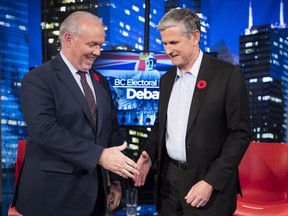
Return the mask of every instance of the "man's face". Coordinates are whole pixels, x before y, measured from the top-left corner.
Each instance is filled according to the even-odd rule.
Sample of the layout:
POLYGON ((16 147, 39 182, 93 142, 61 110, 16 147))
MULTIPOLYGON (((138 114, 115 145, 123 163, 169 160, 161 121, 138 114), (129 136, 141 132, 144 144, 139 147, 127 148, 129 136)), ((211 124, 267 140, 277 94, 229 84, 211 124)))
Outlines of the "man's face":
POLYGON ((199 51, 198 41, 199 43, 200 34, 198 30, 195 30, 194 34, 189 38, 189 37, 183 35, 180 25, 176 27, 171 27, 162 31, 160 31, 160 33, 166 54, 169 56, 173 64, 177 66, 182 70, 180 71, 186 71, 190 70, 196 59, 199 51))
POLYGON ((68 48, 66 53, 68 54, 68 59, 75 68, 82 71, 86 71, 91 68, 94 61, 100 54, 100 46, 104 43, 105 37, 105 33, 103 28, 101 24, 95 21, 91 20, 84 20, 85 24, 83 24, 79 36, 71 35, 70 43, 68 43, 68 48))

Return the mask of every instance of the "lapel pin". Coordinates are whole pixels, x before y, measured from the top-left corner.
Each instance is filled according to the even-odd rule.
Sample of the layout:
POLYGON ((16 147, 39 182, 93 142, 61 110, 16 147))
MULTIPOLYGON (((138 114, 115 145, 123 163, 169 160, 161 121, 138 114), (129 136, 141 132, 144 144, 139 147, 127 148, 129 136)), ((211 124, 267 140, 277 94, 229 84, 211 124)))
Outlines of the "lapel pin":
POLYGON ((100 80, 99 76, 94 72, 94 76, 93 74, 95 81, 99 82, 100 80))
POLYGON ((205 88, 206 88, 207 83, 206 82, 205 80, 201 80, 197 82, 197 88, 201 90, 205 88))

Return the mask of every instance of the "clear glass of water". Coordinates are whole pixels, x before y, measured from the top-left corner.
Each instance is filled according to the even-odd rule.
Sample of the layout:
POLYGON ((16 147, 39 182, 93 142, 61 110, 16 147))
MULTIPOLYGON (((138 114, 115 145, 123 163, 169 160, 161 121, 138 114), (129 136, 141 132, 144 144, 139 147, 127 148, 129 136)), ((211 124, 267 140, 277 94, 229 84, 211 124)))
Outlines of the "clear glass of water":
POLYGON ((137 189, 135 188, 130 188, 126 190, 126 215, 129 216, 136 216, 137 212, 138 193, 137 189))

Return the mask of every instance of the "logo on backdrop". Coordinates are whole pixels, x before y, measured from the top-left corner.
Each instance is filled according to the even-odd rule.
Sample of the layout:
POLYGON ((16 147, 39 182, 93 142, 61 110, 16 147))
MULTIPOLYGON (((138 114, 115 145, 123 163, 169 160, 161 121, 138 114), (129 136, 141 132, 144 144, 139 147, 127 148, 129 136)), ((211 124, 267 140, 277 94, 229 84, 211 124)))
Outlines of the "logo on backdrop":
POLYGON ((158 107, 159 93, 159 82, 160 78, 171 66, 171 62, 169 58, 165 53, 145 52, 102 52, 101 56, 98 57, 94 63, 93 67, 107 78, 109 82, 112 91, 113 97, 118 113, 118 120, 120 125, 135 125, 140 126, 144 125, 146 126, 153 125, 158 107))

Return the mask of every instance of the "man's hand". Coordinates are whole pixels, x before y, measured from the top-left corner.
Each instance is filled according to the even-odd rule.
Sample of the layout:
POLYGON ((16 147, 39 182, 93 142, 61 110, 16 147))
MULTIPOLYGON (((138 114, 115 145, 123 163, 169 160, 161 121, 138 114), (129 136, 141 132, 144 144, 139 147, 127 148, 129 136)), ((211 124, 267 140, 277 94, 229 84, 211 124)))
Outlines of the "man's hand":
POLYGON ((107 196, 107 206, 108 204, 107 210, 110 212, 117 208, 119 206, 121 199, 122 195, 122 191, 120 181, 115 181, 113 182, 112 182, 109 188, 109 192, 107 196))
POLYGON ((150 158, 146 151, 143 151, 140 156, 137 162, 138 168, 140 172, 140 174, 134 178, 134 185, 140 187, 138 186, 143 186, 145 184, 146 178, 150 168, 152 165, 150 158))
POLYGON ((213 191, 213 187, 209 184, 203 180, 201 180, 193 186, 185 197, 187 204, 192 204, 190 205, 197 208, 201 207, 204 207, 208 202, 210 198, 213 191))
POLYGON ((108 170, 117 174, 125 178, 133 178, 138 175, 139 175, 138 166, 135 162, 123 154, 122 152, 127 146, 127 142, 124 142, 121 146, 106 148, 103 151, 101 155, 98 163, 107 170, 108 170))

